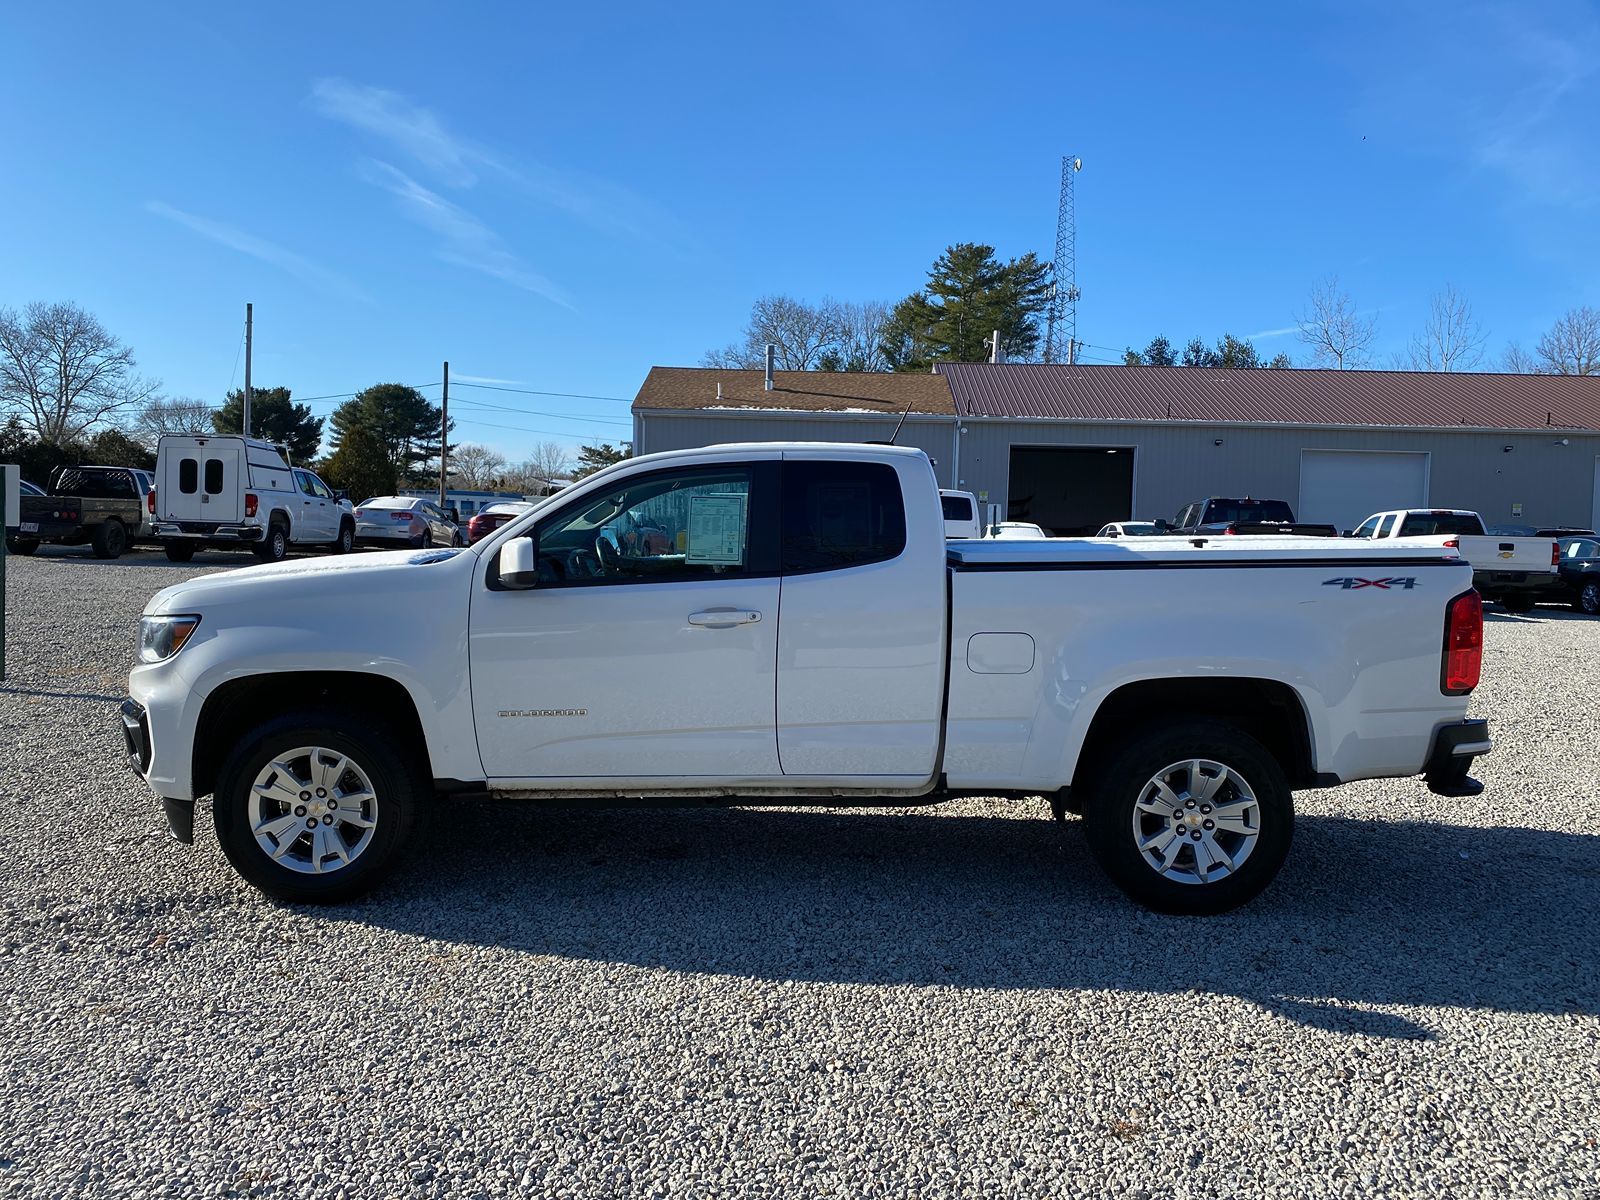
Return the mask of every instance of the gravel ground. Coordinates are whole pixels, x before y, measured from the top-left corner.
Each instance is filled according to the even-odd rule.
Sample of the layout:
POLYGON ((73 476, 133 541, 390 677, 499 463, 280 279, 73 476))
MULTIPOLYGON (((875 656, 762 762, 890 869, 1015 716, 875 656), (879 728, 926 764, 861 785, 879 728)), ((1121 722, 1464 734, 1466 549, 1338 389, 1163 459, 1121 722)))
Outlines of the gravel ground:
POLYGON ((1274 888, 1245 911, 1206 921, 1157 917, 1132 908, 1097 874, 1075 825, 1053 827, 1041 804, 976 801, 907 812, 729 811, 551 812, 495 803, 457 805, 403 877, 366 903, 310 912, 275 906, 228 870, 202 813, 193 849, 168 839, 157 807, 124 765, 115 720, 140 606, 158 586, 246 560, 219 554, 180 568, 147 551, 110 564, 51 549, 9 562, 9 679, 0 696, 0 1000, 0 1196, 784 1196, 1600 1196, 1600 838, 1600 707, 1595 704, 1600 622, 1556 610, 1491 619, 1485 677, 1473 710, 1492 719, 1498 752, 1479 766, 1489 790, 1479 801, 1443 801, 1407 780, 1300 795, 1301 824, 1289 865, 1274 888))

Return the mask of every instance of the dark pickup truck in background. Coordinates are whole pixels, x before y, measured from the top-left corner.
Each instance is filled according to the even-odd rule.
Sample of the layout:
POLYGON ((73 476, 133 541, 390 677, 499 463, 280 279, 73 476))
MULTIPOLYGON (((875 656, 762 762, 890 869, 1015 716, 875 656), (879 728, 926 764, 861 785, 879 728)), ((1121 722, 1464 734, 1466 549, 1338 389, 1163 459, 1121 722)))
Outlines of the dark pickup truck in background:
POLYGON ((96 558, 118 558, 138 535, 145 513, 145 498, 132 469, 108 467, 62 467, 53 473, 45 495, 23 494, 20 499, 19 521, 15 530, 8 530, 7 547, 12 553, 30 555, 43 543, 90 545, 96 558))
POLYGON ((1278 534, 1300 536, 1337 537, 1339 531, 1332 525, 1297 522, 1288 502, 1271 499, 1211 497, 1187 505, 1170 524, 1166 532, 1176 535, 1259 535, 1278 534))

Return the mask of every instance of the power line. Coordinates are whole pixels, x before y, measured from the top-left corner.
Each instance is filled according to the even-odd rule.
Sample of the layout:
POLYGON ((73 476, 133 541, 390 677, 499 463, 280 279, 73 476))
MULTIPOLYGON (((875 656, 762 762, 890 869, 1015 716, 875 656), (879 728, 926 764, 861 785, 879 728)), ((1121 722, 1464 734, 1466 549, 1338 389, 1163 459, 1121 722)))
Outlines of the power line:
POLYGON ((574 430, 553 431, 520 426, 513 426, 469 419, 463 420, 458 418, 456 424, 472 425, 506 430, 516 432, 534 433, 566 439, 573 439, 582 436, 593 437, 597 440, 604 440, 603 432, 596 432, 588 434, 581 434, 574 430))
POLYGON ((463 400, 458 398, 456 403, 469 405, 478 408, 483 408, 520 415, 530 415, 584 422, 610 424, 631 427, 632 422, 614 419, 583 416, 577 416, 554 412, 516 408, 472 400, 463 400))
POLYGON ((515 393, 552 397, 597 400, 626 403, 632 403, 631 398, 611 396, 547 391, 496 385, 465 383, 457 382, 456 386, 515 393))

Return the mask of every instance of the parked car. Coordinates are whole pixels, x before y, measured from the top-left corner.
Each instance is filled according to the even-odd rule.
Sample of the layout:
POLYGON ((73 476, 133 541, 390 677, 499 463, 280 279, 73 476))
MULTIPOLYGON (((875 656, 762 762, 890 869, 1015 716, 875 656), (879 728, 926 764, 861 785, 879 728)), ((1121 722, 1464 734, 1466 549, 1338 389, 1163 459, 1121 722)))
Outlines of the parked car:
POLYGON ((1047 539, 1050 535, 1038 524, 1023 522, 1000 522, 990 528, 989 535, 990 539, 1011 540, 1024 540, 1047 539))
POLYGON ((1587 527, 1567 526, 1540 527, 1520 525, 1495 525, 1488 527, 1488 533, 1493 536, 1530 537, 1546 537, 1557 538, 1583 536, 1597 536, 1596 531, 1587 527))
POLYGON ((389 548, 466 545, 466 539, 449 514, 431 501, 414 497, 388 496, 368 499, 354 510, 356 544, 389 548))
POLYGON ((1419 774, 1440 795, 1476 795, 1469 764, 1491 749, 1486 721, 1465 719, 1483 655, 1481 605, 1461 556, 1444 546, 1333 541, 1312 551, 1285 539, 948 541, 929 458, 906 447, 761 443, 652 454, 605 468, 457 554, 352 556, 310 572, 287 565, 206 575, 162 590, 146 606, 122 721, 130 761, 161 799, 174 835, 192 841, 195 798, 209 796, 220 847, 247 881, 282 900, 335 901, 369 890, 400 860, 424 807, 448 814, 452 795, 480 794, 545 803, 598 800, 896 806, 963 795, 1050 796, 1058 812, 1081 808, 1095 858, 1133 899, 1165 912, 1216 913, 1250 900, 1275 877, 1292 843, 1292 790, 1419 774), (658 549, 637 538, 620 554, 602 529, 661 529, 658 549), (1224 613, 1198 640, 1182 632, 1195 613, 1224 613))
POLYGON ((531 502, 503 501, 488 505, 468 522, 468 544, 475 544, 510 520, 533 507, 531 502))
POLYGON ((1101 538, 1109 538, 1147 536, 1163 536, 1172 534, 1171 527, 1164 521, 1125 521, 1110 523, 1102 527, 1094 536, 1101 538))
POLYGON ((969 492, 942 488, 939 493, 945 524, 946 539, 975 539, 984 536, 977 497, 969 492))
POLYGON ((1338 530, 1333 525, 1297 522, 1287 501, 1272 499, 1210 497, 1185 506, 1169 525, 1168 533, 1182 536, 1205 535, 1277 535, 1338 537, 1338 530))
POLYGON ((1486 602, 1498 601, 1508 612, 1525 613, 1531 610, 1541 592, 1554 584, 1560 551, 1555 541, 1547 535, 1511 537, 1488 534, 1479 514, 1470 510, 1434 509, 1408 509, 1380 512, 1368 518, 1350 535, 1356 538, 1379 541, 1409 538, 1448 539, 1474 567, 1474 584, 1486 602))
POLYGON ((311 471, 291 466, 283 448, 267 441, 235 435, 164 435, 158 443, 155 487, 148 501, 154 535, 162 541, 169 560, 188 562, 198 550, 208 547, 248 548, 262 561, 279 562, 294 548, 314 546, 344 554, 354 546, 355 520, 350 506, 311 471))
POLYGON ((1600 537, 1591 535, 1586 537, 1566 537, 1558 540, 1559 557, 1556 577, 1535 592, 1535 600, 1540 603, 1566 603, 1576 610, 1591 615, 1600 615, 1600 537))
POLYGON ((12 553, 32 555, 40 544, 90 545, 96 558, 117 558, 134 543, 145 514, 143 495, 131 468, 70 465, 53 471, 48 490, 38 495, 24 493, 20 498, 19 522, 15 532, 7 532, 7 547, 12 553))
POLYGON ((20 495, 33 495, 38 496, 46 494, 45 490, 37 485, 25 479, 18 479, 20 495))

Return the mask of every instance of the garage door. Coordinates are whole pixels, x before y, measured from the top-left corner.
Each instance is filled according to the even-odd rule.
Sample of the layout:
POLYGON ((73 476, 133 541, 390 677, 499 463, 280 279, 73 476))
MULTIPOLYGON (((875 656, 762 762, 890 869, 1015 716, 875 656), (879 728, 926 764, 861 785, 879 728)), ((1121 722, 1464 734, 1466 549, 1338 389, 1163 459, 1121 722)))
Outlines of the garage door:
POLYGON ((1339 530, 1352 529, 1372 513, 1389 509, 1427 506, 1428 455, 1424 453, 1402 453, 1358 451, 1304 450, 1301 455, 1300 497, 1297 514, 1302 521, 1334 524, 1339 530))

